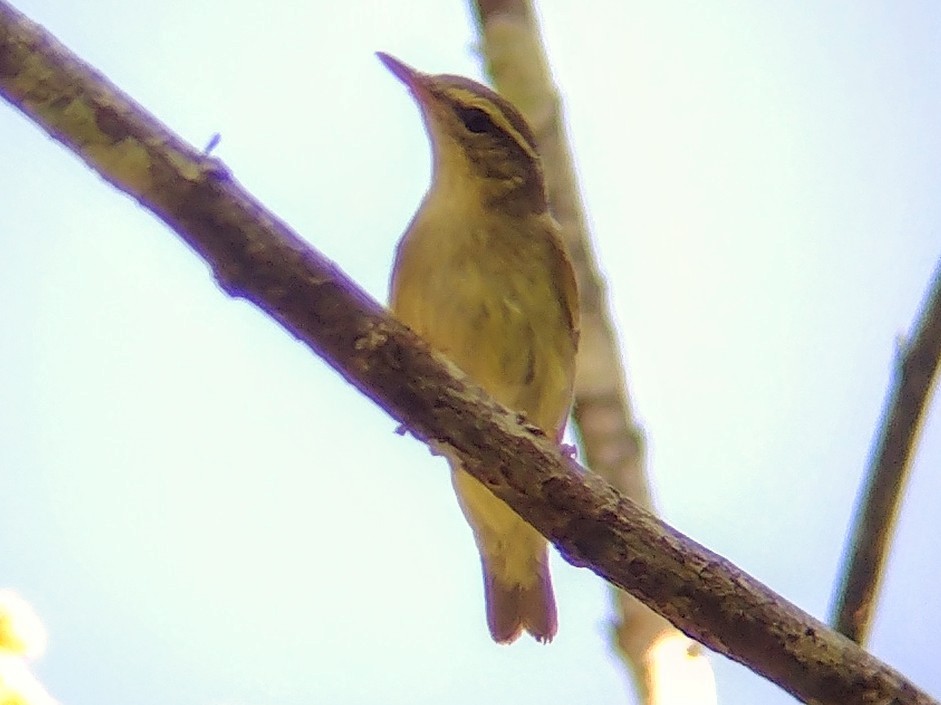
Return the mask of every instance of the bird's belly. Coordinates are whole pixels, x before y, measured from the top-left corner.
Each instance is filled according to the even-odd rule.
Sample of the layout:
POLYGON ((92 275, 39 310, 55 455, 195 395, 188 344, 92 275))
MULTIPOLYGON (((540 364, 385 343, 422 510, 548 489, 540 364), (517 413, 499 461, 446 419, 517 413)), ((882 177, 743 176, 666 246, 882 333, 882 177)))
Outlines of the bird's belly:
POLYGON ((553 433, 566 417, 570 384, 565 371, 571 368, 571 361, 562 359, 564 352, 559 346, 561 312, 553 299, 532 285, 531 279, 507 274, 500 276, 467 266, 456 269, 441 267, 420 279, 410 279, 395 298, 396 315, 451 360, 502 404, 526 414, 532 422, 553 433))

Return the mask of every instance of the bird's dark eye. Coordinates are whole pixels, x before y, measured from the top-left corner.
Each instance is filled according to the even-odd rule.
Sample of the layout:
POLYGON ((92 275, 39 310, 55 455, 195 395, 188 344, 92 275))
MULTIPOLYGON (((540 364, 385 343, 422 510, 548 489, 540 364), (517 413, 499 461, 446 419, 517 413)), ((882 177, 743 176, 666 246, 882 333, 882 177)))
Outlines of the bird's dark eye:
POLYGON ((455 109, 458 116, 469 131, 477 134, 489 132, 495 132, 497 129, 490 117, 482 110, 478 108, 466 107, 459 106, 455 109))

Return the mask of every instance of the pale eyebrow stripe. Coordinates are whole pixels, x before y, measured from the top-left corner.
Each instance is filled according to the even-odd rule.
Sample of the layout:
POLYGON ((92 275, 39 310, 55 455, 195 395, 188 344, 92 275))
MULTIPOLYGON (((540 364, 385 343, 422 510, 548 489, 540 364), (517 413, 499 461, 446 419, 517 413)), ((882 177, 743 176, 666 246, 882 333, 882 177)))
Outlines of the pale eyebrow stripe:
POLYGON ((456 99, 466 107, 483 109, 499 127, 516 139, 532 157, 538 158, 538 152, 534 136, 530 127, 512 104, 495 92, 466 78, 455 76, 446 76, 452 85, 445 89, 452 99, 456 99), (495 106, 499 110, 487 109, 489 105, 495 106))

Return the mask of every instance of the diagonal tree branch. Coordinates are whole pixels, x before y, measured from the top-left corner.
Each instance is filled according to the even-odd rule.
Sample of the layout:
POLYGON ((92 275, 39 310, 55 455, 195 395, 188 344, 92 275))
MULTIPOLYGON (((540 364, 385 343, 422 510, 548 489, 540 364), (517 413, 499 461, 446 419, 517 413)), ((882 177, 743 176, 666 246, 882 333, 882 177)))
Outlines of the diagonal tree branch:
MULTIPOLYGON (((560 225, 576 270, 581 301, 581 335, 575 387, 574 421, 589 467, 645 509, 654 511, 645 465, 644 435, 631 407, 618 345, 609 318, 607 293, 598 270, 565 130, 561 102, 552 81, 531 0, 473 0, 486 66, 496 88, 522 110, 537 135, 553 211, 560 225)), ((632 678, 641 700, 649 705, 680 701, 687 705, 707 705, 716 701, 715 682, 709 661, 698 645, 627 592, 612 590, 616 613, 611 637, 632 678)))
POLYGON ((837 630, 857 642, 864 643, 867 639, 896 516, 923 417, 928 406, 933 382, 941 361, 941 263, 938 264, 912 343, 901 348, 893 386, 884 411, 877 441, 872 453, 865 488, 860 495, 851 543, 847 546, 842 581, 835 602, 831 622, 837 630))
POLYGON ((586 567, 645 602, 697 640, 761 673, 799 698, 816 703, 887 702, 924 705, 936 702, 897 672, 779 596, 719 556, 696 544, 579 467, 539 430, 526 425, 516 414, 498 405, 425 344, 242 189, 221 165, 191 148, 37 26, 0 0, 0 94, 120 189, 129 194, 174 229, 211 266, 224 291, 253 302, 421 439, 457 453, 468 470, 554 543, 570 563, 586 567))

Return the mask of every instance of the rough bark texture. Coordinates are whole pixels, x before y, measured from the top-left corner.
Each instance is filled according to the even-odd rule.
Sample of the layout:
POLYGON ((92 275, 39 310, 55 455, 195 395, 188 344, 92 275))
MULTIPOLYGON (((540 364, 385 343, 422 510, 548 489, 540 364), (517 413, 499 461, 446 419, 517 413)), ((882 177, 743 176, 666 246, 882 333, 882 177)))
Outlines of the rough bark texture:
POLYGON ((936 376, 941 358, 941 264, 936 271, 912 341, 901 348, 895 379, 880 426, 878 439, 872 453, 865 486, 859 500, 851 543, 848 548, 841 586, 836 598, 832 621, 835 629, 862 644, 867 639, 899 504, 922 421, 929 402, 933 381, 936 376))
POLYGON ((115 184, 167 223, 208 262, 225 291, 255 303, 424 441, 446 445, 461 456, 467 469, 552 541, 572 564, 588 567, 657 610, 694 638, 754 669, 803 700, 819 703, 933 703, 904 677, 725 561, 659 521, 595 476, 587 474, 538 430, 520 423, 517 414, 500 407, 389 315, 341 272, 239 188, 221 164, 193 150, 48 35, 0 0, 0 94, 115 184))

